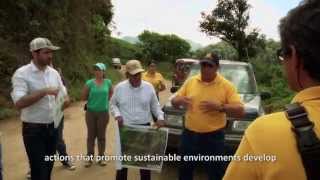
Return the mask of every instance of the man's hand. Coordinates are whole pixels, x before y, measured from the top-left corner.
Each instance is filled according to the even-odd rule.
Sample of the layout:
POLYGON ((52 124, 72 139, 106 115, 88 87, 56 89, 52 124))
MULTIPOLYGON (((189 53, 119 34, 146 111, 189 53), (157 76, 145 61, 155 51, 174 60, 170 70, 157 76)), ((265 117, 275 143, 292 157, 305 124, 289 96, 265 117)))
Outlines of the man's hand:
POLYGON ((155 126, 158 128, 164 127, 165 125, 165 124, 164 120, 158 120, 155 122, 155 126))
POLYGON ((175 100, 178 104, 183 106, 184 107, 188 109, 192 109, 192 98, 184 96, 179 96, 181 97, 176 97, 176 100, 175 100))
POLYGON ((118 127, 119 125, 120 129, 123 125, 123 120, 122 116, 119 116, 115 117, 115 118, 118 123, 118 127))
POLYGON ((165 84, 163 84, 165 83, 161 81, 163 80, 159 80, 157 89, 158 89, 159 92, 165 90, 166 88, 165 84))
POLYGON ((44 89, 45 93, 45 95, 50 95, 57 96, 59 92, 59 88, 55 87, 49 87, 44 89))
POLYGON ((67 94, 64 98, 64 103, 62 107, 62 111, 68 107, 71 103, 71 101, 68 95, 67 94))
POLYGON ((220 103, 216 101, 201 101, 199 105, 200 110, 204 112, 205 113, 216 111, 220 111, 222 107, 221 103, 220 103))
POLYGON ((41 99, 47 95, 55 95, 53 96, 57 97, 59 90, 56 86, 56 88, 52 87, 48 87, 50 88, 44 88, 40 90, 32 92, 33 93, 24 96, 19 99, 15 104, 15 105, 18 109, 22 109, 31 105, 32 105, 37 102, 41 99))

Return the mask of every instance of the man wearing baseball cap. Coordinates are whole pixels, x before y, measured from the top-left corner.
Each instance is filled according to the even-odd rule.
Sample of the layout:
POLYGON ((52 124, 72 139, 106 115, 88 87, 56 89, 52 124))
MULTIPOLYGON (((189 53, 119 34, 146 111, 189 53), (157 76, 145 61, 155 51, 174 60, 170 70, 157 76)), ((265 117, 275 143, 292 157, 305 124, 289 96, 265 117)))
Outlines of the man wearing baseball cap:
MULTIPOLYGON (((114 93, 111 99, 110 106, 112 115, 113 115, 118 123, 119 127, 121 128, 123 124, 128 125, 143 125, 147 126, 151 124, 152 118, 152 114, 157 118, 156 125, 159 127, 164 126, 164 114, 161 108, 154 89, 152 85, 146 81, 142 81, 141 73, 145 71, 138 60, 129 60, 126 64, 126 75, 128 79, 119 83, 114 89, 114 93)), ((127 168, 122 168, 121 170, 117 170, 116 176, 116 180, 127 180, 127 168)), ((146 180, 150 180, 150 170, 141 169, 140 171, 141 179, 146 180)))
POLYGON ((51 172, 54 161, 46 158, 54 156, 56 149, 56 131, 54 129, 54 109, 56 105, 56 101, 55 100, 60 92, 64 96, 68 95, 59 74, 56 70, 49 66, 52 61, 53 51, 59 49, 59 47, 55 46, 46 38, 37 37, 30 42, 30 48, 32 59, 30 63, 19 68, 15 72, 12 78, 12 90, 11 95, 14 103, 17 109, 21 110, 22 130, 23 139, 31 170, 31 180, 50 180, 51 172))
MULTIPOLYGON (((189 78, 178 91, 176 97, 172 99, 171 104, 177 108, 183 107, 186 108, 185 125, 181 138, 181 143, 180 150, 181 156, 216 156, 223 155, 224 151, 224 129, 226 125, 226 115, 234 117, 241 117, 244 113, 243 103, 241 103, 239 94, 233 84, 220 75, 217 71, 219 67, 219 57, 214 53, 210 53, 200 61, 201 69, 201 73, 189 78)), ((204 166, 208 175, 208 179, 222 179, 224 172, 223 168, 224 166, 223 162, 205 161, 199 162, 183 160, 179 169, 179 180, 193 180, 193 170, 201 164, 204 166)))

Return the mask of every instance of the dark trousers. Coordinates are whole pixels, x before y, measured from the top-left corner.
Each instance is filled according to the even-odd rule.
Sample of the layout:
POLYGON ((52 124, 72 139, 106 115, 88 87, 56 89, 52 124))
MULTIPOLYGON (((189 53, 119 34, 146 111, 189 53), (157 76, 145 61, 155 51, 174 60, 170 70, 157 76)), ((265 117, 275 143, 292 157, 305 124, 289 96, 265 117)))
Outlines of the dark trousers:
POLYGON ((28 157, 31 170, 31 180, 50 180, 51 176, 51 172, 53 167, 54 161, 50 161, 46 160, 46 156, 54 156, 56 149, 56 131, 54 127, 53 123, 49 125, 45 125, 32 123, 23 123, 22 133, 23 135, 23 139, 26 151, 28 157))
MULTIPOLYGON (((117 170, 116 176, 116 180, 127 180, 127 175, 128 169, 126 168, 122 168, 121 170, 117 170)), ((150 170, 148 170, 140 169, 140 174, 141 180, 150 180, 151 178, 151 174, 150 170)))
MULTIPOLYGON (((210 133, 198 133, 190 131, 185 129, 181 137, 181 143, 180 150, 181 156, 198 156, 199 154, 203 156, 209 156, 224 155, 224 131, 222 130, 217 131, 210 133)), ((215 161, 183 161, 182 159, 179 169, 179 180, 193 180, 193 172, 195 167, 204 166, 208 176, 208 180, 221 180, 224 174, 224 162, 219 161, 213 162, 215 161)))
MULTIPOLYGON (((121 170, 117 170, 116 175, 116 180, 127 180, 127 173, 128 169, 126 168, 122 168, 121 170)), ((150 180, 151 178, 151 172, 150 170, 140 169, 140 176, 141 180, 150 180)), ((137 125, 150 126, 150 123, 145 123, 147 124, 135 124, 137 125)))
MULTIPOLYGON (((2 170, 3 172, 2 163, 2 147, 0 142, 0 180, 4 179, 3 178, 3 177, 2 173, 3 174, 2 170)), ((1 137, 0 136, 0 138, 1 138, 1 137)))
MULTIPOLYGON (((61 121, 57 129, 57 145, 56 149, 59 155, 62 156, 67 157, 68 155, 66 151, 66 146, 65 142, 63 138, 64 121, 64 116, 63 116, 61 121)), ((66 161, 61 161, 61 163, 65 165, 66 164, 68 163, 67 159, 66 161)))

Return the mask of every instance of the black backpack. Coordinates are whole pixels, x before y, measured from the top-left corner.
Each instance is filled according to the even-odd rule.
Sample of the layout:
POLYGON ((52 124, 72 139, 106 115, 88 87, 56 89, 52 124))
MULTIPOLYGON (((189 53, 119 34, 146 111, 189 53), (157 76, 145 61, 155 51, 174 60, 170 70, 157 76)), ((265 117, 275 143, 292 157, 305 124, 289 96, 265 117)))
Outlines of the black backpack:
POLYGON ((286 106, 286 113, 287 117, 293 125, 292 129, 295 134, 297 144, 307 177, 308 180, 313 180, 320 179, 320 141, 317 137, 313 129, 314 123, 309 120, 308 115, 304 107, 297 103, 293 103, 295 104, 290 104, 286 106))

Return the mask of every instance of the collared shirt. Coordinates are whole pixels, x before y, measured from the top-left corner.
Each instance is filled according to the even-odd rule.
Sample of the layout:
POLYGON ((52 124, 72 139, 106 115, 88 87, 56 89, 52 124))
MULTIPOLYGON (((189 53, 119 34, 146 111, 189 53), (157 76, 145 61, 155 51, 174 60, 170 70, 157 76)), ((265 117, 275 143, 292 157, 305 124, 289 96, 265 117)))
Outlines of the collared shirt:
POLYGON ((145 81, 142 81, 140 87, 132 87, 129 81, 126 80, 121 82, 115 87, 113 95, 110 102, 110 108, 111 112, 114 117, 122 116, 125 124, 143 124, 150 123, 152 119, 151 112, 156 116, 158 120, 164 120, 163 113, 160 106, 159 101, 158 101, 154 90, 151 84, 145 81))
POLYGON ((192 107, 187 109, 186 116, 185 127, 190 130, 197 132, 203 133, 207 132, 211 132, 225 127, 226 123, 226 113, 216 111, 214 112, 203 113, 199 107, 201 101, 208 101, 213 100, 218 102, 222 104, 241 103, 240 97, 234 85, 219 74, 217 72, 217 75, 213 81, 208 83, 201 80, 201 75, 199 74, 192 77, 187 80, 177 93, 177 96, 184 96, 188 97, 192 99, 192 107))
MULTIPOLYGON (((256 180, 260 179, 269 180, 281 180, 288 179, 305 180, 307 179, 301 158, 297 148, 297 144, 294 133, 292 130, 292 124, 286 117, 285 112, 279 112, 263 116, 257 119, 248 127, 235 155, 243 159, 249 155, 256 158, 260 156, 261 160, 252 160, 232 161, 229 165, 225 175, 224 180, 245 179, 256 180), (274 161, 270 160, 272 156, 276 159, 274 161)), ((299 102, 305 107, 310 121, 314 122, 314 130, 319 139, 320 137, 320 86, 316 86, 304 90, 298 93, 294 98, 292 102, 299 102)))
POLYGON ((159 93, 160 87, 161 84, 165 85, 164 79, 162 75, 161 74, 157 72, 154 74, 152 74, 147 71, 142 74, 142 79, 152 84, 153 86, 157 93, 158 91, 159 93))
MULTIPOLYGON (((32 61, 30 64, 25 65, 18 69, 17 69, 12 78, 12 83, 13 89, 11 93, 11 96, 14 102, 15 103, 24 96, 30 94, 35 91, 42 90, 40 89, 51 87, 58 87, 65 97, 67 94, 66 88, 64 87, 59 74, 56 70, 49 66, 48 65, 44 71, 39 70, 32 61)), ((36 123, 41 123, 45 124, 52 123, 54 118, 53 115, 53 108, 56 102, 55 100, 55 96, 51 95, 46 95, 38 101, 31 105, 22 109, 21 112, 21 120, 25 122, 36 123)))

